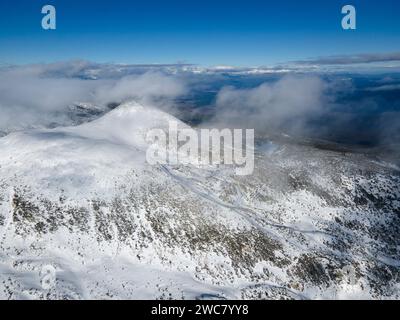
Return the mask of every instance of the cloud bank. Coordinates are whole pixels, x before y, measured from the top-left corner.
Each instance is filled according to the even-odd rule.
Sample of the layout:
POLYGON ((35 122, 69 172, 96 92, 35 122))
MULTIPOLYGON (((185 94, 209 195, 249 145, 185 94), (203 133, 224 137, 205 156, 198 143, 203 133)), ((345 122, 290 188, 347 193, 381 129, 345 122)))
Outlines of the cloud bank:
MULTIPOLYGON (((135 99, 145 105, 158 107, 189 122, 214 127, 255 129, 257 135, 264 135, 285 133, 295 137, 310 137, 340 142, 393 144, 400 140, 398 91, 400 80, 395 74, 383 77, 366 77, 361 88, 354 87, 353 77, 331 74, 285 72, 280 74, 265 71, 253 73, 249 69, 216 68, 219 70, 204 70, 186 65, 133 65, 97 64, 83 61, 48 64, 0 68, 0 136, 12 131, 38 127, 51 127, 76 124, 80 122, 70 116, 71 107, 79 102, 97 110, 93 117, 98 117, 109 110, 109 105, 135 99), (203 101, 215 96, 208 105, 202 105, 203 101), (177 106, 178 99, 182 105, 177 106)), ((78 114, 83 110, 76 108, 72 111, 78 114)), ((85 116, 82 121, 92 120, 85 116)))
POLYGON ((273 83, 265 83, 255 88, 247 89, 238 89, 231 87, 225 87, 218 94, 216 101, 216 107, 215 116, 212 120, 210 125, 224 126, 238 128, 248 128, 255 129, 257 134, 262 134, 280 131, 286 131, 290 128, 291 133, 307 131, 307 121, 318 116, 324 111, 329 99, 325 94, 327 84, 317 76, 286 76, 273 83))
POLYGON ((273 82, 267 82, 255 87, 242 89, 229 86, 219 91, 215 104, 215 116, 204 126, 226 128, 244 128, 255 129, 256 135, 260 137, 287 134, 295 138, 310 138, 353 145, 364 146, 393 145, 400 143, 400 118, 399 105, 383 97, 378 90, 367 93, 365 89, 357 89, 351 80, 339 78, 326 79, 318 76, 309 75, 286 75, 273 82))
POLYGON ((107 77, 95 80, 90 80, 86 77, 91 66, 85 62, 77 62, 73 63, 63 63, 48 65, 31 65, 20 67, 7 67, 0 70, 0 131, 4 132, 38 126, 48 126, 53 122, 60 123, 68 121, 66 112, 70 106, 79 102, 93 104, 103 109, 110 103, 120 103, 126 100, 133 99, 146 104, 165 105, 178 96, 184 94, 185 90, 184 84, 173 76, 165 74, 159 71, 151 71, 130 75, 123 75, 119 78, 107 77))
POLYGON ((358 55, 342 55, 336 56, 320 57, 315 59, 303 60, 295 61, 295 64, 302 65, 342 65, 361 64, 370 63, 393 62, 400 62, 400 52, 395 52, 393 53, 357 54, 358 55))

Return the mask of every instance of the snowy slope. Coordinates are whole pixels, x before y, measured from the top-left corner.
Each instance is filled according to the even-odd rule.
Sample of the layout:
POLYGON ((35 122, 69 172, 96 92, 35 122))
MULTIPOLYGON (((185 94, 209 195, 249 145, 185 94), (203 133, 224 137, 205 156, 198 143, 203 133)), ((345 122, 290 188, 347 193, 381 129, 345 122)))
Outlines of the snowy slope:
POLYGON ((400 242, 400 175, 397 168, 359 154, 345 154, 292 144, 268 142, 257 151, 255 174, 245 177, 236 176, 231 167, 151 166, 145 161, 147 131, 154 128, 168 128, 168 122, 175 119, 168 114, 133 103, 128 103, 91 122, 74 127, 61 127, 50 130, 34 130, 10 134, 0 140, 0 298, 19 299, 61 299, 124 298, 133 299, 250 298, 254 299, 273 298, 400 298, 400 242), (51 286, 43 285, 49 269, 51 286))

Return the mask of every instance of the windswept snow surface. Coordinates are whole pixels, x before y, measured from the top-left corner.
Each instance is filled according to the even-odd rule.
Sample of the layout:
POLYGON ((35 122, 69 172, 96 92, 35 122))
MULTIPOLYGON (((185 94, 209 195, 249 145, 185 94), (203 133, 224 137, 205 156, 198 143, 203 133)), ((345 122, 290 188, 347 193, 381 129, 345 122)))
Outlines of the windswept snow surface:
POLYGON ((400 298, 400 175, 397 168, 364 155, 321 150, 312 147, 268 141, 256 151, 255 173, 250 176, 236 176, 234 168, 221 166, 198 167, 192 166, 149 165, 146 161, 146 133, 153 128, 168 130, 169 120, 177 121, 182 128, 187 126, 165 113, 133 103, 127 103, 91 122, 74 127, 61 127, 50 130, 34 130, 9 134, 0 140, 0 299, 196 299, 297 299, 400 298))

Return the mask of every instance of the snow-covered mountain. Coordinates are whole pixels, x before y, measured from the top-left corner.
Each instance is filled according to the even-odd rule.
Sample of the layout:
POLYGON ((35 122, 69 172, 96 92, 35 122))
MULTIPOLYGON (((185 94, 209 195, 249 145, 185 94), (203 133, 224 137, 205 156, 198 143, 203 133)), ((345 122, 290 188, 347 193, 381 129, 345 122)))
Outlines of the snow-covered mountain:
POLYGON ((256 149, 255 173, 250 176, 236 176, 233 167, 153 166, 146 163, 146 133, 153 128, 168 128, 168 122, 175 119, 166 113, 128 102, 90 122, 71 127, 40 129, 11 133, 0 139, 0 298, 13 299, 31 298, 36 299, 144 299, 197 299, 332 298, 400 298, 400 172, 396 166, 362 154, 325 150, 298 144, 267 141, 256 149))

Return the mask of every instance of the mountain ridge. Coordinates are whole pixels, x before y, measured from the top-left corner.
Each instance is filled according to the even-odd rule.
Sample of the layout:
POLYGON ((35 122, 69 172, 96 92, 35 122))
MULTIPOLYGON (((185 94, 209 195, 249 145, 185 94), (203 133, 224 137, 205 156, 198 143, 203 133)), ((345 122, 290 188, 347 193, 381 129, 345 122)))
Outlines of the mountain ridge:
POLYGON ((204 298, 235 299, 399 298, 400 175, 398 171, 362 154, 348 154, 301 145, 280 143, 257 149, 255 172, 252 176, 239 177, 234 174, 234 168, 223 166, 200 167, 176 165, 149 166, 145 160, 146 143, 144 138, 147 130, 157 127, 167 128, 167 122, 176 119, 166 113, 131 103, 119 107, 99 119, 79 126, 13 133, 0 139, 0 233, 0 297, 8 299, 152 299, 200 299, 204 298), (54 268, 54 285, 49 288, 43 286, 43 269, 54 268))

